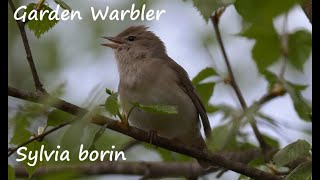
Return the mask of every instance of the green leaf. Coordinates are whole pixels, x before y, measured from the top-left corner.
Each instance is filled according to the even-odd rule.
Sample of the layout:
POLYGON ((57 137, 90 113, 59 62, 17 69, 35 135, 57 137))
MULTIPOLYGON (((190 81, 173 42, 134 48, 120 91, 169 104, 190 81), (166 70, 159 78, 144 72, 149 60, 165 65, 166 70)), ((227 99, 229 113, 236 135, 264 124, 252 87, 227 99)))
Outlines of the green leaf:
POLYGON ((256 112, 256 115, 262 119, 273 125, 277 127, 279 127, 279 124, 278 126, 277 121, 270 116, 261 112, 256 112))
POLYGON ((269 92, 271 90, 275 83, 279 82, 279 79, 278 78, 274 73, 267 70, 263 72, 263 74, 265 78, 268 82, 269 83, 268 88, 269 92))
POLYGON ((67 5, 64 1, 60 0, 54 0, 55 2, 61 6, 61 8, 71 11, 73 10, 71 9, 70 6, 67 5))
MULTIPOLYGON (((46 10, 50 12, 48 13, 45 13, 42 20, 40 20, 40 14, 41 13, 37 12, 37 19, 39 20, 35 20, 33 19, 28 21, 26 24, 29 28, 35 35, 38 38, 45 33, 55 26, 57 24, 58 20, 54 19, 53 20, 49 20, 49 13, 52 12, 53 10, 49 7, 47 5, 43 4, 41 8, 41 10, 46 10)), ((35 3, 30 3, 25 11, 27 15, 27 17, 32 10, 33 10, 36 5, 35 3)))
POLYGON ((284 83, 284 85, 292 100, 294 104, 294 107, 296 111, 300 118, 306 121, 311 121, 310 115, 312 112, 312 110, 311 106, 307 100, 302 96, 301 91, 305 89, 307 87, 306 85, 302 85, 294 84, 288 81, 284 83))
POLYGON ((309 143, 307 141, 303 140, 297 140, 297 141, 288 145, 275 154, 273 158, 273 162, 277 165, 280 166, 285 165, 299 158, 305 157, 309 155, 311 153, 309 152, 311 147, 309 143))
POLYGON ((249 166, 257 167, 265 164, 265 161, 263 157, 259 157, 253 160, 248 163, 249 166))
MULTIPOLYGON (((51 96, 56 97, 57 97, 57 98, 62 96, 65 92, 66 87, 66 83, 64 82, 62 83, 61 83, 54 88, 50 93, 51 96)), ((52 67, 51 65, 50 67, 52 67)))
POLYGON ((32 133, 26 129, 28 127, 29 123, 27 117, 24 115, 20 115, 22 114, 18 115, 16 116, 18 117, 14 118, 15 122, 15 126, 13 136, 10 141, 11 144, 15 144, 18 145, 26 141, 31 137, 32 133))
POLYGON ((225 7, 233 3, 234 3, 235 0, 192 0, 194 7, 198 10, 205 21, 208 22, 208 21, 210 17, 214 11, 221 7, 225 7))
POLYGON ((84 135, 85 135, 84 131, 86 127, 87 126, 83 123, 80 123, 76 122, 72 124, 70 125, 72 126, 67 127, 66 131, 65 131, 60 140, 60 143, 59 143, 62 148, 69 151, 70 153, 70 159, 73 160, 77 161, 78 160, 77 156, 78 157, 81 141, 82 140, 84 135))
POLYGON ((211 96, 212 96, 215 84, 214 82, 204 83, 199 83, 202 81, 211 76, 218 75, 216 71, 212 68, 208 67, 199 72, 192 80, 192 82, 195 87, 196 91, 199 95, 202 101, 206 108, 212 111, 213 110, 213 106, 209 107, 209 101, 211 96))
MULTIPOLYGON (((262 170, 262 168, 260 167, 262 167, 266 164, 265 161, 264 157, 261 155, 262 156, 257 156, 259 157, 255 158, 248 163, 247 164, 252 167, 257 167, 257 168, 262 170)), ((248 177, 244 175, 240 175, 238 179, 245 180, 255 180, 252 178, 248 177)))
POLYGON ((252 180, 252 178, 246 176, 241 174, 238 178, 238 180, 252 180))
POLYGON ((210 112, 219 112, 223 113, 223 117, 222 118, 223 120, 230 116, 234 113, 238 111, 237 110, 230 106, 225 104, 211 105, 211 104, 207 107, 209 107, 207 111, 210 112))
POLYGON ((8 180, 15 180, 15 172, 14 168, 11 167, 13 166, 8 165, 8 180))
MULTIPOLYGON (((236 145, 237 145, 237 149, 242 150, 240 151, 251 150, 253 149, 258 147, 257 146, 248 142, 240 142, 238 141, 236 145)), ((245 136, 246 139, 247 134, 243 135, 245 136)))
POLYGON ((80 145, 83 144, 83 149, 88 149, 92 145, 95 134, 97 133, 100 127, 100 126, 95 125, 90 123, 93 117, 100 113, 99 109, 98 107, 94 107, 91 111, 87 112, 82 118, 75 121, 67 127, 66 128, 65 133, 61 136, 59 145, 60 144, 62 148, 68 150, 70 155, 70 160, 73 162, 78 162, 79 160, 78 156, 79 156, 80 145))
POLYGON ((13 137, 11 138, 10 143, 18 145, 26 141, 30 138, 32 134, 28 129, 30 125, 30 123, 36 119, 42 118, 46 111, 47 111, 48 107, 46 106, 33 103, 25 103, 24 105, 19 107, 17 112, 14 117, 10 118, 10 120, 14 125, 13 137))
POLYGON ((205 103, 206 107, 209 101, 211 96, 212 96, 215 85, 215 83, 211 82, 209 83, 204 83, 195 85, 196 92, 198 93, 204 105, 205 103))
POLYGON ((301 164, 288 174, 285 179, 288 180, 307 180, 311 178, 312 176, 312 163, 311 161, 307 161, 301 164))
MULTIPOLYGON (((230 124, 224 124, 226 125, 221 125, 216 127, 212 130, 212 134, 214 134, 215 138, 210 138, 207 143, 208 146, 210 150, 215 151, 222 150, 222 149, 229 137, 228 136, 231 132, 230 124)), ((230 150, 235 148, 236 146, 236 137, 234 136, 232 136, 224 150, 230 150)))
POLYGON ((287 11, 292 8, 295 4, 299 2, 301 0, 281 0, 283 1, 273 0, 260 1, 254 0, 237 0, 235 3, 235 7, 237 11, 245 20, 250 22, 262 24, 263 23, 268 23, 272 21, 272 19, 281 14, 287 11))
POLYGON ((266 143, 272 147, 277 148, 281 147, 280 146, 279 142, 277 140, 266 135, 262 135, 264 140, 265 140, 266 143))
POLYGON ((97 141, 101 138, 104 133, 106 129, 106 125, 102 126, 98 128, 97 129, 94 133, 90 133, 95 135, 94 136, 93 135, 92 142, 89 148, 87 149, 92 150, 96 149, 95 148, 95 145, 97 141))
POLYGON ((110 90, 106 90, 106 91, 110 96, 106 99, 105 104, 105 108, 111 115, 112 116, 118 116, 116 115, 120 114, 118 101, 118 94, 115 92, 111 92, 110 90))
POLYGON ((63 180, 76 179, 78 175, 76 171, 71 171, 67 169, 65 171, 61 171, 53 173, 48 173, 44 175, 41 175, 39 179, 44 180, 63 180))
POLYGON ((257 65, 257 67, 260 73, 264 73, 264 72, 267 68, 278 60, 281 54, 281 44, 280 39, 275 29, 274 28, 272 23, 261 25, 254 24, 249 27, 249 28, 239 34, 241 35, 248 38, 257 40, 252 50, 252 56, 255 61, 257 65))
MULTIPOLYGON (((37 160, 38 160, 35 164, 35 160, 31 160, 27 158, 26 160, 22 161, 22 163, 26 169, 29 175, 29 178, 32 177, 33 173, 46 162, 42 161, 39 161, 40 155, 40 153, 37 153, 37 160)), ((47 149, 48 144, 44 141, 38 142, 39 141, 34 141, 24 146, 28 149, 26 151, 22 151, 25 155, 29 155, 27 154, 32 153, 33 158, 35 156, 35 152, 40 152, 40 149, 43 144, 45 150, 46 149, 47 149)), ((43 157, 44 159, 44 156, 43 157)))
POLYGON ((219 8, 220 7, 217 2, 217 0, 201 0, 203 1, 196 0, 192 0, 194 6, 200 13, 204 20, 208 23, 208 21, 213 12, 219 8))
POLYGON ((310 32, 303 30, 299 30, 288 36, 288 54, 289 62, 296 68, 301 71, 303 71, 303 66, 309 56, 311 52, 312 46, 312 36, 310 32))
POLYGON ((57 109, 55 109, 53 110, 48 114, 47 125, 48 126, 56 126, 64 122, 71 120, 74 117, 68 113, 65 112, 57 109))
POLYGON ((107 90, 105 90, 107 94, 112 95, 114 92, 107 88, 105 89, 107 90))
MULTIPOLYGON (((113 145, 115 146, 115 149, 113 150, 121 150, 123 146, 127 144, 131 139, 126 136, 127 135, 120 134, 114 131, 107 129, 106 129, 104 133, 102 133, 100 137, 97 139, 96 140, 93 145, 94 145, 94 149, 95 149, 98 151, 103 151, 110 150, 113 145)), ((109 160, 108 157, 109 156, 104 157, 109 160)))
POLYGON ((164 161, 169 162, 183 162, 190 161, 193 159, 188 156, 184 155, 174 152, 161 148, 154 148, 154 145, 145 143, 143 143, 144 147, 147 149, 157 152, 161 157, 164 161))
POLYGON ((219 107, 211 104, 208 104, 206 107, 207 114, 208 113, 214 113, 220 111, 219 107))
POLYGON ((192 79, 192 83, 195 85, 200 83, 203 80, 211 76, 218 75, 216 71, 212 68, 210 67, 208 67, 202 70, 192 79))
POLYGON ((90 124, 91 118, 100 113, 98 108, 94 108, 94 109, 85 114, 85 116, 81 119, 77 120, 70 125, 66 130, 61 138, 60 143, 61 147, 68 150, 70 153, 70 158, 73 162, 77 162, 79 160, 78 158, 80 147, 82 143, 85 149, 89 148, 92 144, 94 137, 95 133, 100 129, 97 126, 90 124))
POLYGON ((11 140, 10 141, 11 144, 15 144, 18 145, 26 141, 31 137, 32 133, 27 130, 24 128, 17 128, 15 131, 13 136, 11 140))
POLYGON ((254 46, 252 50, 252 56, 254 59, 257 65, 259 72, 261 72, 274 63, 279 59, 280 55, 280 44, 278 40, 279 39, 271 38, 270 39, 258 40, 254 46))
POLYGON ((147 112, 162 114, 177 114, 178 112, 177 108, 176 106, 168 105, 156 104, 158 105, 144 105, 134 102, 136 103, 130 103, 134 106, 147 112))
POLYGON ((141 11, 144 4, 147 6, 149 5, 147 4, 151 1, 145 0, 136 0, 136 1, 135 5, 136 3, 136 8, 140 10, 141 11))

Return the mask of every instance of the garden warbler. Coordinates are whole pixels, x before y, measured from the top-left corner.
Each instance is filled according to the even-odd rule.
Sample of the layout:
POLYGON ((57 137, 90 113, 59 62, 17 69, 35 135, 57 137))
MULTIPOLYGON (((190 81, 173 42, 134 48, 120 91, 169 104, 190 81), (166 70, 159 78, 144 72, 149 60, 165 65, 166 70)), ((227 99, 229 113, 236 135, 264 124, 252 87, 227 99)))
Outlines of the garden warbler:
MULTIPOLYGON (((166 48, 160 38, 150 31, 144 26, 131 26, 116 36, 114 37, 102 37, 112 42, 101 45, 112 48, 116 59, 120 80, 118 88, 121 103, 125 113, 128 113, 133 106, 130 102, 136 102, 145 105, 171 105, 177 107, 178 114, 160 114, 144 111, 138 108, 133 109, 128 119, 130 125, 144 130, 150 132, 155 132, 160 136, 180 141, 186 145, 195 147, 201 150, 207 150, 206 144, 200 133, 200 116, 204 128, 205 136, 210 137, 211 129, 204 105, 191 82, 186 71, 167 55, 166 48)), ((209 167, 209 163, 198 159, 199 164, 205 168, 209 167)))

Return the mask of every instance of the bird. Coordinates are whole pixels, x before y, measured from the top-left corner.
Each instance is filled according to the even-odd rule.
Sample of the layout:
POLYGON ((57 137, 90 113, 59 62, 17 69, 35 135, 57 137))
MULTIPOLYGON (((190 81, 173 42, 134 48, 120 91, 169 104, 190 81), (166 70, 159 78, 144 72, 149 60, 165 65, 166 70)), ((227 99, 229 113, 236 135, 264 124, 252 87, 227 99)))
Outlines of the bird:
MULTIPOLYGON (((117 35, 110 37, 103 37, 111 42, 100 44, 112 49, 115 56, 118 71, 120 80, 118 87, 118 91, 120 98, 120 102, 126 115, 131 110, 128 120, 129 125, 149 132, 153 132, 162 137, 170 139, 174 139, 189 146, 197 148, 203 151, 207 151, 208 149, 205 141, 201 134, 201 121, 203 126, 204 132, 207 138, 211 136, 211 128, 204 104, 192 83, 187 72, 168 55, 164 44, 160 38, 146 26, 142 25, 130 26, 117 35), (132 108, 132 102, 136 102, 145 105, 155 105, 160 104, 173 106, 177 108, 177 114, 160 114, 144 111, 138 108, 132 108)), ((201 167, 206 168, 210 168, 210 163, 202 160, 197 160, 201 167)))

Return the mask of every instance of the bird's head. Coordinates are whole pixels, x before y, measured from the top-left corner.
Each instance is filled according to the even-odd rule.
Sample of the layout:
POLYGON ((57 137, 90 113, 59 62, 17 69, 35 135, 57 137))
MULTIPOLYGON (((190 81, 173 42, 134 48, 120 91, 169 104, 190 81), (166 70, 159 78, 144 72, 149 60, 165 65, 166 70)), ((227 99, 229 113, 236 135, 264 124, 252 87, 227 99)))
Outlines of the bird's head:
POLYGON ((126 29, 120 33, 116 36, 112 37, 103 37, 103 38, 108 40, 112 42, 111 43, 107 43, 101 44, 101 45, 112 48, 114 51, 116 55, 127 54, 131 54, 132 58, 133 57, 137 54, 141 55, 142 54, 145 56, 150 56, 154 57, 159 56, 166 55, 166 49, 163 42, 160 39, 160 38, 150 31, 148 31, 148 27, 142 25, 140 26, 132 26, 126 29))

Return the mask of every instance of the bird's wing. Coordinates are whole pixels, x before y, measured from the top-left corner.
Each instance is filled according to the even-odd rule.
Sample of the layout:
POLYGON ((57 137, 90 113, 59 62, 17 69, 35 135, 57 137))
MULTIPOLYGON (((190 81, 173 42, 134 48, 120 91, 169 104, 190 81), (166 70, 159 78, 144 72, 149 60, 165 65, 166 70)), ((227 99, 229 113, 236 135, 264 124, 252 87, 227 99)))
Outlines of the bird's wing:
POLYGON ((211 136, 211 128, 210 124, 206 111, 205 107, 200 98, 194 87, 191 82, 186 71, 178 64, 173 60, 170 59, 169 61, 166 61, 171 69, 177 74, 180 87, 186 92, 191 99, 195 106, 199 115, 200 115, 204 129, 205 134, 207 138, 211 136))

